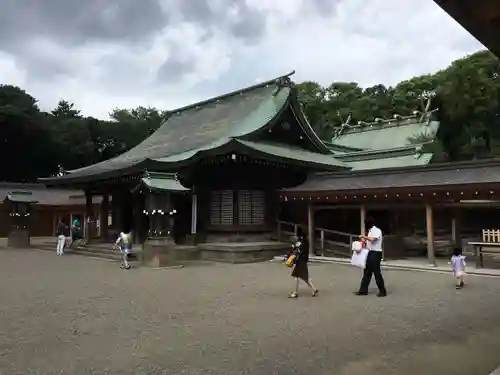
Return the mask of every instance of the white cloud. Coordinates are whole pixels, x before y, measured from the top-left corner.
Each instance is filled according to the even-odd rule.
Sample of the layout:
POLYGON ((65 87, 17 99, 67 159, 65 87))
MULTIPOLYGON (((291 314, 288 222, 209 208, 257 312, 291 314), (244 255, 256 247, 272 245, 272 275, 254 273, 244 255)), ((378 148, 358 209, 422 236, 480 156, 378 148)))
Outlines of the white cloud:
MULTIPOLYGON (((182 17, 171 10, 172 0, 165 0, 163 9, 171 14, 170 21, 157 33, 144 39, 141 43, 120 42, 115 39, 101 43, 97 40, 71 45, 60 45, 56 40, 42 39, 33 35, 15 54, 1 53, 5 49, 0 43, 0 83, 19 85, 37 98, 45 109, 52 107, 62 98, 72 101, 88 115, 106 118, 109 111, 115 107, 156 106, 163 109, 171 109, 282 74, 296 69, 295 81, 314 80, 326 85, 334 81, 356 81, 363 85, 382 83, 391 85, 415 75, 430 73, 446 67, 452 61, 483 47, 430 0, 339 0, 335 10, 330 2, 314 7, 312 0, 253 0, 246 3, 267 15, 267 28, 260 39, 243 40, 243 28, 235 29, 233 34, 213 20, 210 27, 182 17), (319 9, 327 9, 326 4, 332 13, 318 14, 319 9)), ((239 26, 258 27, 241 14, 246 8, 231 9, 235 17, 246 23, 239 26)), ((211 1, 208 9, 221 9, 221 4, 211 1)), ((117 12, 114 8, 112 19, 117 12)))

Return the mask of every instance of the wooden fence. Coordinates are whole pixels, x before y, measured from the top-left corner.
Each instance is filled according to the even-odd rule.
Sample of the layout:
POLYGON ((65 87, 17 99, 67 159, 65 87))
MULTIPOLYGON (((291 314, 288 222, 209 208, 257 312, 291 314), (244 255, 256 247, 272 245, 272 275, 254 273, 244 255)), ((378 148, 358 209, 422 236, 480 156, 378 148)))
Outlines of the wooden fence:
MULTIPOLYGON (((340 256, 351 257, 351 250, 352 242, 358 238, 358 235, 339 231, 322 228, 314 228, 314 249, 317 254, 323 256, 340 256)), ((298 228, 300 224, 282 221, 277 221, 277 239, 280 241, 291 241, 294 236, 296 236, 298 228)))

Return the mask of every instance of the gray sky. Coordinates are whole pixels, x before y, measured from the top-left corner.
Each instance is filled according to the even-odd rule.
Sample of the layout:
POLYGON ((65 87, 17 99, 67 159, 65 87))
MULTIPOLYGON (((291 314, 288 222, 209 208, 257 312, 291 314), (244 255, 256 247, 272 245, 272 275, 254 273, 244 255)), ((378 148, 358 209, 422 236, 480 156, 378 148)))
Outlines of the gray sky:
POLYGON ((296 70, 295 81, 312 80, 327 85, 334 81, 356 81, 364 86, 378 83, 393 84, 416 75, 433 72, 446 67, 452 61, 483 47, 431 0, 85 0, 3 0, 0 15, 0 83, 19 85, 38 99, 43 109, 50 109, 62 98, 74 102, 85 114, 104 119, 113 107, 155 106, 162 109, 171 109, 259 82, 296 70))

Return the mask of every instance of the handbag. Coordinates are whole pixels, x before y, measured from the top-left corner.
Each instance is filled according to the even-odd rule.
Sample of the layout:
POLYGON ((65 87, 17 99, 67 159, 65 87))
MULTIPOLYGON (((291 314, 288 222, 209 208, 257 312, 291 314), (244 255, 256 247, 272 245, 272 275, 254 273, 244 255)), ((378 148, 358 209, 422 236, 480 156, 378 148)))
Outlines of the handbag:
POLYGON ((366 268, 366 262, 368 254, 369 251, 366 249, 362 249, 358 251, 353 251, 353 254, 351 260, 351 264, 355 266, 363 269, 366 268))
POLYGON ((363 269, 366 268, 366 260, 368 255, 368 251, 365 247, 365 245, 364 241, 353 241, 351 246, 353 252, 351 260, 351 264, 355 266, 363 269))
POLYGON ((302 244, 302 242, 300 240, 293 244, 292 245, 292 251, 288 256, 285 263, 288 267, 293 267, 295 264, 300 254, 300 247, 302 244))

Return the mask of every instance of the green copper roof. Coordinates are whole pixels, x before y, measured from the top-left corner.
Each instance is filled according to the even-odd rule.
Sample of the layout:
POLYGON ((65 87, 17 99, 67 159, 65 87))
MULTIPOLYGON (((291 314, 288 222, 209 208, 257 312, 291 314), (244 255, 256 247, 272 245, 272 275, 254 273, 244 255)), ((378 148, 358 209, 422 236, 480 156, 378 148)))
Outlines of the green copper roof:
POLYGON ((31 192, 23 191, 11 191, 13 192, 9 192, 5 198, 6 199, 12 202, 17 203, 37 203, 37 201, 33 196, 31 192))
POLYGON ((189 189, 181 185, 179 181, 177 181, 174 174, 160 173, 148 173, 140 180, 151 190, 156 190, 175 191, 179 192, 180 191, 188 191, 189 189))
POLYGON ((435 137, 439 127, 439 122, 427 120, 421 121, 416 115, 409 118, 400 120, 385 121, 379 124, 375 123, 362 127, 354 127, 347 130, 339 136, 332 139, 332 144, 337 146, 362 149, 367 150, 381 150, 407 146, 411 144, 411 139, 425 135, 430 138, 435 137))
POLYGON ((256 157, 261 156, 270 159, 274 159, 278 162, 283 162, 292 163, 303 165, 305 164, 313 168, 318 167, 328 170, 335 170, 348 168, 343 162, 335 159, 332 154, 320 154, 296 147, 276 143, 247 141, 235 138, 230 138, 215 142, 210 145, 194 150, 180 154, 154 160, 156 163, 155 168, 168 170, 170 164, 178 166, 180 162, 187 163, 220 153, 251 154, 256 157))
POLYGON ((329 169, 347 169, 348 167, 342 162, 334 158, 333 154, 329 155, 321 154, 290 146, 260 142, 255 142, 240 140, 238 142, 261 153, 287 160, 288 161, 294 161, 302 163, 307 163, 326 167, 329 169))
POLYGON ((356 170, 365 170, 406 167, 426 165, 429 164, 433 156, 432 153, 416 153, 411 155, 397 156, 390 156, 385 158, 357 161, 345 162, 345 165, 351 167, 353 171, 356 170))
POLYGON ((291 87, 279 85, 279 78, 261 84, 172 111, 171 116, 155 133, 138 145, 125 153, 106 161, 76 170, 70 171, 68 175, 56 178, 40 179, 44 181, 69 181, 92 176, 97 176, 116 171, 123 171, 138 165, 150 159, 171 158, 182 160, 184 155, 192 153, 199 149, 220 141, 224 142, 233 137, 239 137, 257 131, 277 116, 287 103, 291 92, 291 87))

